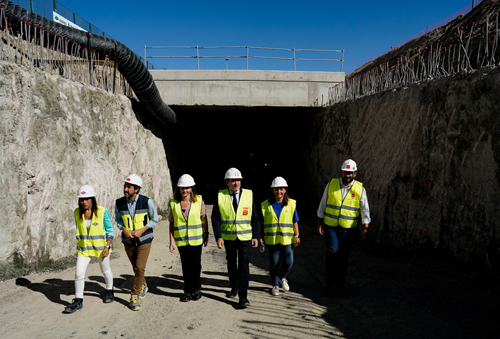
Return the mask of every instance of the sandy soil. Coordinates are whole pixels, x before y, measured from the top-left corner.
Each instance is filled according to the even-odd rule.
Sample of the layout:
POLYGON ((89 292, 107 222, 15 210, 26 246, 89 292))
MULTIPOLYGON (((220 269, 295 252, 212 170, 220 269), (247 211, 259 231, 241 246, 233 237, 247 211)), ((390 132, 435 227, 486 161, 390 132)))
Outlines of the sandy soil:
POLYGON ((118 246, 111 262, 114 278, 116 301, 110 304, 103 304, 104 280, 97 264, 91 264, 87 270, 84 303, 83 309, 69 315, 61 313, 74 297, 74 269, 36 274, 0 283, 0 318, 2 325, 1 338, 228 338, 488 338, 496 337, 500 328, 498 320, 500 300, 497 294, 499 279, 490 270, 459 265, 431 258, 423 258, 358 243, 351 258, 348 287, 352 292, 351 296, 324 297, 322 293, 324 244, 312 224, 301 224, 302 244, 295 252, 295 264, 289 276, 291 291, 277 296, 270 296, 267 254, 252 249, 251 258, 249 298, 251 306, 245 309, 237 308, 237 299, 227 299, 225 293, 229 287, 225 263, 225 251, 217 249, 212 237, 202 256, 202 274, 203 298, 197 302, 179 303, 183 285, 179 254, 168 252, 168 223, 162 220, 157 227, 154 241, 146 272, 150 289, 138 313, 127 308, 133 272, 122 247, 118 246))

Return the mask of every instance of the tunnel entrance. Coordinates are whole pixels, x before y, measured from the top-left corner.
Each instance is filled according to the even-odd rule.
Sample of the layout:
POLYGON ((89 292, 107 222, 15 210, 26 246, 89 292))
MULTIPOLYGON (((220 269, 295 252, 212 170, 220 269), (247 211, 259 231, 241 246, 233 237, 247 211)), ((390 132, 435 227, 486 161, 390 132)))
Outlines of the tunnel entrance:
POLYGON ((272 180, 278 175, 288 180, 290 197, 298 197, 304 190, 302 177, 306 164, 305 157, 310 142, 309 130, 315 115, 325 108, 317 107, 290 107, 286 108, 266 107, 245 107, 195 106, 172 106, 178 117, 177 124, 168 127, 162 134, 174 188, 180 175, 187 173, 194 177, 197 190, 207 204, 213 204, 216 200, 217 192, 227 187, 224 181, 224 173, 231 167, 237 167, 243 175, 242 187, 253 190, 257 203, 264 201, 269 193, 272 180))

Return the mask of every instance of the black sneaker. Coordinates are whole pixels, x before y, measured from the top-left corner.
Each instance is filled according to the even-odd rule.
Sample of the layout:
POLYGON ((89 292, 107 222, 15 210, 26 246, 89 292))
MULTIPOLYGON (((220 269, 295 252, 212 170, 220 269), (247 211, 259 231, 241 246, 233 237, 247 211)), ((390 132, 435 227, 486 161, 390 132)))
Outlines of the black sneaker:
POLYGON ((106 290, 106 296, 104 302, 106 303, 110 303, 114 301, 114 293, 112 289, 110 290, 106 290))
POLYGON ((63 312, 64 313, 68 314, 73 313, 78 310, 82 308, 83 308, 83 299, 81 298, 74 298, 71 305, 67 306, 63 312))
POLYGON ((230 292, 226 293, 226 296, 229 298, 233 298, 237 296, 238 294, 238 288, 232 288, 230 292))
POLYGON ((250 305, 250 303, 247 298, 244 298, 240 299, 238 304, 239 306, 244 308, 245 307, 251 306, 250 305))
POLYGON ((191 300, 192 300, 191 294, 185 293, 181 296, 180 301, 183 302, 187 302, 191 300))

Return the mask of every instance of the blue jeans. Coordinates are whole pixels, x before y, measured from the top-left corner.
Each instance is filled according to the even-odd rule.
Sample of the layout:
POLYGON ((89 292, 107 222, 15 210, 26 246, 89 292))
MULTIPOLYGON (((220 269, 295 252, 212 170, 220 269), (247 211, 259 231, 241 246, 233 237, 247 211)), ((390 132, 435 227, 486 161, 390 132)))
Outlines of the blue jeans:
POLYGON ((279 278, 286 278, 293 264, 293 250, 292 245, 284 245, 279 244, 275 245, 267 245, 268 249, 269 256, 270 262, 270 271, 272 286, 279 286, 279 278), (280 255, 281 257, 281 266, 280 263, 280 255))
POLYGON ((323 229, 326 242, 325 270, 326 282, 326 288, 331 289, 335 286, 342 287, 344 286, 348 265, 348 260, 353 248, 354 239, 358 228, 351 228, 349 229, 338 226, 333 227, 324 225, 323 229))

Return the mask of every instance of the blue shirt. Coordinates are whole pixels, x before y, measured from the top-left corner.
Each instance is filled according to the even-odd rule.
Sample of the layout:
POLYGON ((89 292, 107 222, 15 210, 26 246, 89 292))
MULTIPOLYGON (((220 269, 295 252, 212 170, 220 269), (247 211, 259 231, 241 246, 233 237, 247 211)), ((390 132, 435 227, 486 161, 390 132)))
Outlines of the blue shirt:
MULTIPOLYGON (((274 202, 272 205, 278 219, 279 220, 280 215, 283 208, 283 203, 281 202, 274 202)), ((298 222, 299 220, 297 212, 297 211, 295 208, 293 219, 293 223, 298 222)))

